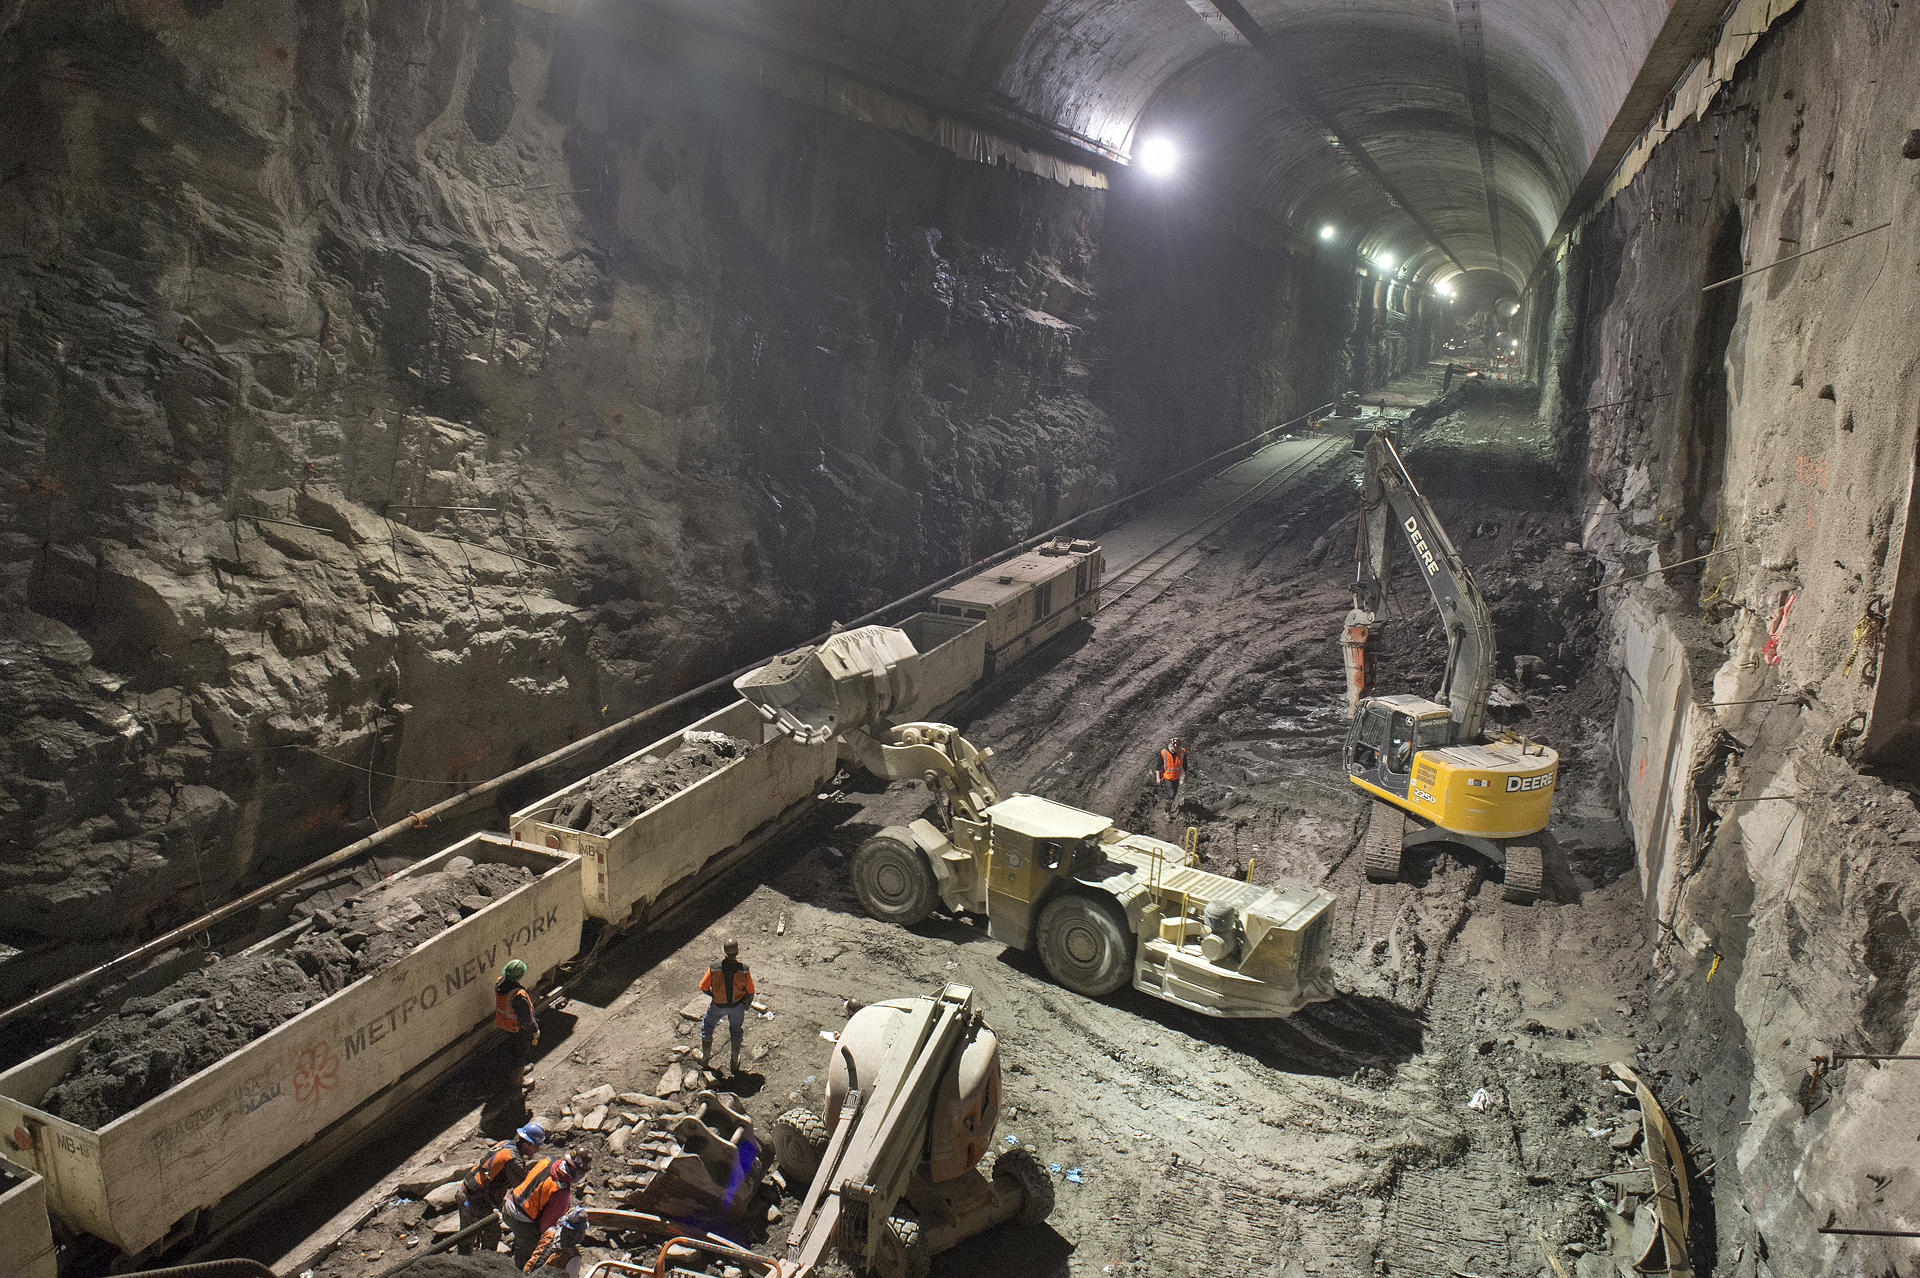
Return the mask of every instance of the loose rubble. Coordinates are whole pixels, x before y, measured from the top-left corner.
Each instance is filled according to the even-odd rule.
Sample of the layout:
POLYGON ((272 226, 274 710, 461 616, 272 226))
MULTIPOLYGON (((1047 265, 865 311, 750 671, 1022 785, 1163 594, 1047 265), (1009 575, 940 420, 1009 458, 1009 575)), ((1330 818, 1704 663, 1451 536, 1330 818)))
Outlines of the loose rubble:
POLYGON ((362 895, 313 916, 313 927, 282 953, 221 959, 151 995, 131 1000, 94 1030, 67 1075, 42 1097, 38 1107, 85 1128, 99 1129, 210 1066, 355 981, 384 969, 425 941, 533 878, 531 871, 519 866, 476 863, 458 856, 441 872, 383 882, 362 895))
POLYGON ((624 767, 603 771, 561 805, 554 823, 598 835, 609 834, 668 797, 687 788, 752 751, 753 743, 718 732, 692 731, 683 734, 683 743, 664 756, 641 758, 624 767))

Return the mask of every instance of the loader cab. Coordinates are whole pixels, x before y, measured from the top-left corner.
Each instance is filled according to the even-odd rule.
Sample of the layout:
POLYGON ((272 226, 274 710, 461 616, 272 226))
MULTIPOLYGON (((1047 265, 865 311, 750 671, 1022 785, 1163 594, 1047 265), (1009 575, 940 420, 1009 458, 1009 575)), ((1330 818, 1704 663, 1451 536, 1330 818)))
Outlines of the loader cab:
POLYGON ((1418 696, 1399 695, 1361 700, 1349 729, 1344 753, 1346 769, 1354 780, 1407 800, 1416 755, 1423 750, 1440 749, 1452 744, 1453 722, 1447 707, 1418 696))
POLYGON ((1112 827, 1108 819, 1033 795, 1017 794, 985 810, 991 829, 987 881, 988 913, 991 936, 1017 948, 1026 948, 1037 911, 1067 879, 1101 859, 1100 836, 1112 827))

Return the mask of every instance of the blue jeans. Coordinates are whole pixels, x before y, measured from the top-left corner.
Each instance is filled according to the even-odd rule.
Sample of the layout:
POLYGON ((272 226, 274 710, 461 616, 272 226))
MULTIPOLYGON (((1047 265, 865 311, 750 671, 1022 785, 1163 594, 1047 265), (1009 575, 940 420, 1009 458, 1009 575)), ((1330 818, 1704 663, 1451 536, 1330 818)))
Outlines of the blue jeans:
POLYGON ((701 1039, 711 1039, 718 1023, 723 1017, 729 1022, 731 1039, 734 1044, 742 1043, 744 1032, 744 1015, 747 1009, 745 1002, 729 1007, 715 1003, 710 1005, 702 1020, 701 1039))

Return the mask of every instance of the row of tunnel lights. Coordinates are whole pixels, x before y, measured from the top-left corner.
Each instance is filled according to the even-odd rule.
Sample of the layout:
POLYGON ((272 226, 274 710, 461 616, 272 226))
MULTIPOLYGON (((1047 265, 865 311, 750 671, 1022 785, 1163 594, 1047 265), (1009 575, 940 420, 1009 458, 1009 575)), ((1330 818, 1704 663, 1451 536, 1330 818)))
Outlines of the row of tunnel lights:
MULTIPOLYGON (((1144 173, 1153 177, 1164 177, 1172 174, 1178 165, 1178 150, 1170 139, 1163 136, 1154 136, 1143 140, 1134 158, 1144 173)), ((1383 271, 1395 271, 1395 260, 1392 254, 1382 253, 1372 257, 1372 264, 1383 271)), ((1433 292, 1450 303, 1457 297, 1452 285, 1442 283, 1433 287, 1433 292)), ((1319 236, 1322 241, 1333 241, 1338 231, 1331 225, 1321 227, 1319 236)), ((1397 273, 1404 273, 1405 267, 1401 266, 1397 273)))

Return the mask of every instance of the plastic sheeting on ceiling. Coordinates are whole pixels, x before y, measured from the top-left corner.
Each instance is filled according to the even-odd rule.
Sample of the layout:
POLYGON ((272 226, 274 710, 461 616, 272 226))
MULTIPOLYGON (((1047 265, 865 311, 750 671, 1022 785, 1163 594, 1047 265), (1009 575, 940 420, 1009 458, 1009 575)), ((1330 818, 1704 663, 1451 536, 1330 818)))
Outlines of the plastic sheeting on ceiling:
POLYGON ((1338 243, 1371 257, 1387 254, 1425 278, 1492 269, 1516 281, 1526 279, 1668 14, 1667 0, 1246 0, 1242 15, 1268 37, 1280 69, 1250 44, 1210 0, 668 0, 663 6, 693 21, 729 28, 773 49, 827 64, 1078 159, 1126 158, 1142 135, 1164 131, 1182 148, 1181 182, 1211 198, 1252 200, 1275 221, 1306 238, 1331 225, 1338 243), (1351 156, 1322 123, 1329 118, 1365 155, 1351 156))

